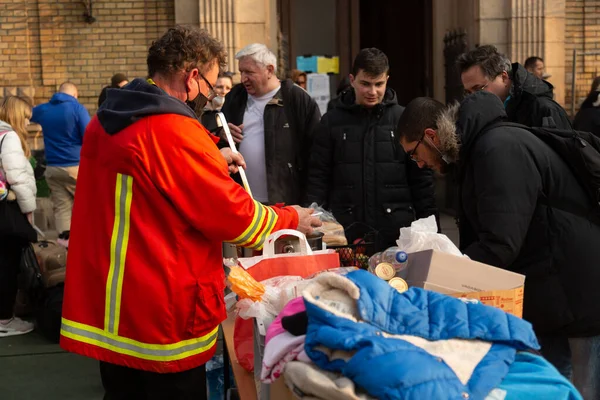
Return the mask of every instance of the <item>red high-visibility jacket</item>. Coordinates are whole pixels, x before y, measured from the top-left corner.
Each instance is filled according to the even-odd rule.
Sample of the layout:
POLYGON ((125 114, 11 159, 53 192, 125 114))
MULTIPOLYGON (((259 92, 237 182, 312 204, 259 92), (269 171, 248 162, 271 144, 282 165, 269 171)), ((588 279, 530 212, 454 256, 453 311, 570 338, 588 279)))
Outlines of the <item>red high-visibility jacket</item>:
POLYGON ((203 364, 212 357, 217 339, 218 326, 226 317, 223 292, 225 279, 222 265, 221 242, 227 241, 248 247, 260 249, 265 238, 274 230, 298 227, 298 214, 291 208, 276 209, 264 206, 254 200, 230 178, 226 164, 210 135, 195 119, 179 109, 179 114, 160 114, 133 118, 124 128, 101 112, 90 123, 85 133, 73 212, 66 277, 61 332, 61 346, 66 350, 107 362, 137 369, 166 373, 183 371, 203 364))

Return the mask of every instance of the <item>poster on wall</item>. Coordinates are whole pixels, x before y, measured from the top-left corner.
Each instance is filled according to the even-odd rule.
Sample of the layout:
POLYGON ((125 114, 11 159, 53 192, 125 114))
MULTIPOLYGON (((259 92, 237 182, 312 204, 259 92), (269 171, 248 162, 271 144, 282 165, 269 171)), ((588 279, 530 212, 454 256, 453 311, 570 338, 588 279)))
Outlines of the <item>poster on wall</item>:
POLYGON ((307 74, 307 91, 312 98, 314 98, 317 104, 322 116, 327 110, 327 105, 330 99, 330 79, 329 75, 325 74, 307 74))

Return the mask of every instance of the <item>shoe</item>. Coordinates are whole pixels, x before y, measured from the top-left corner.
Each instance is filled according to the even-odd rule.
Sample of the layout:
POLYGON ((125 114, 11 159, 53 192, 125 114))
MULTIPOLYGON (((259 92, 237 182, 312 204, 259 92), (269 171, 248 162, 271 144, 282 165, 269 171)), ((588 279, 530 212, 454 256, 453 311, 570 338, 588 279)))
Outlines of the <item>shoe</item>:
POLYGON ((25 334, 30 332, 34 330, 34 324, 23 320, 14 316, 13 318, 6 323, 0 322, 0 337, 5 337, 25 334))

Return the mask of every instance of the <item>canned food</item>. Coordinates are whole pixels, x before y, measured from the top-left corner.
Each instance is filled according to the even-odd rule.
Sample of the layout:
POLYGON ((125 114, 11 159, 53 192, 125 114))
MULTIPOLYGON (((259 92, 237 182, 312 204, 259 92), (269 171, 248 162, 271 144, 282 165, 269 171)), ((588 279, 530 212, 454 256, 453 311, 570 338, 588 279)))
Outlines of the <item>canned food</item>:
POLYGON ((400 293, 404 292, 408 290, 408 286, 407 282, 403 279, 398 277, 396 277, 388 281, 390 285, 400 293))
POLYGON ((376 266, 375 270, 375 274, 380 278, 385 280, 388 281, 394 277, 396 272, 392 265, 392 264, 384 262, 385 263, 380 263, 376 266))

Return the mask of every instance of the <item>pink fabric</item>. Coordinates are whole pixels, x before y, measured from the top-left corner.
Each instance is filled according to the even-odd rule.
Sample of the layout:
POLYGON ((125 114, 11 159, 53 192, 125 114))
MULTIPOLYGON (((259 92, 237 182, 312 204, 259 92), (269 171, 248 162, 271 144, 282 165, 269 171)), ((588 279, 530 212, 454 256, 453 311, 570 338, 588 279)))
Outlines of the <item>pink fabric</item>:
POLYGON ((304 352, 305 335, 295 336, 286 331, 274 337, 265 348, 263 356, 261 374, 261 380, 265 383, 272 383, 282 375, 285 367, 288 362, 295 360, 300 353, 304 352))
POLYGON ((283 309, 271 324, 268 328, 265 339, 265 346, 269 343, 272 338, 287 331, 282 327, 282 318, 286 316, 290 316, 306 310, 303 297, 299 297, 290 301, 283 309))

